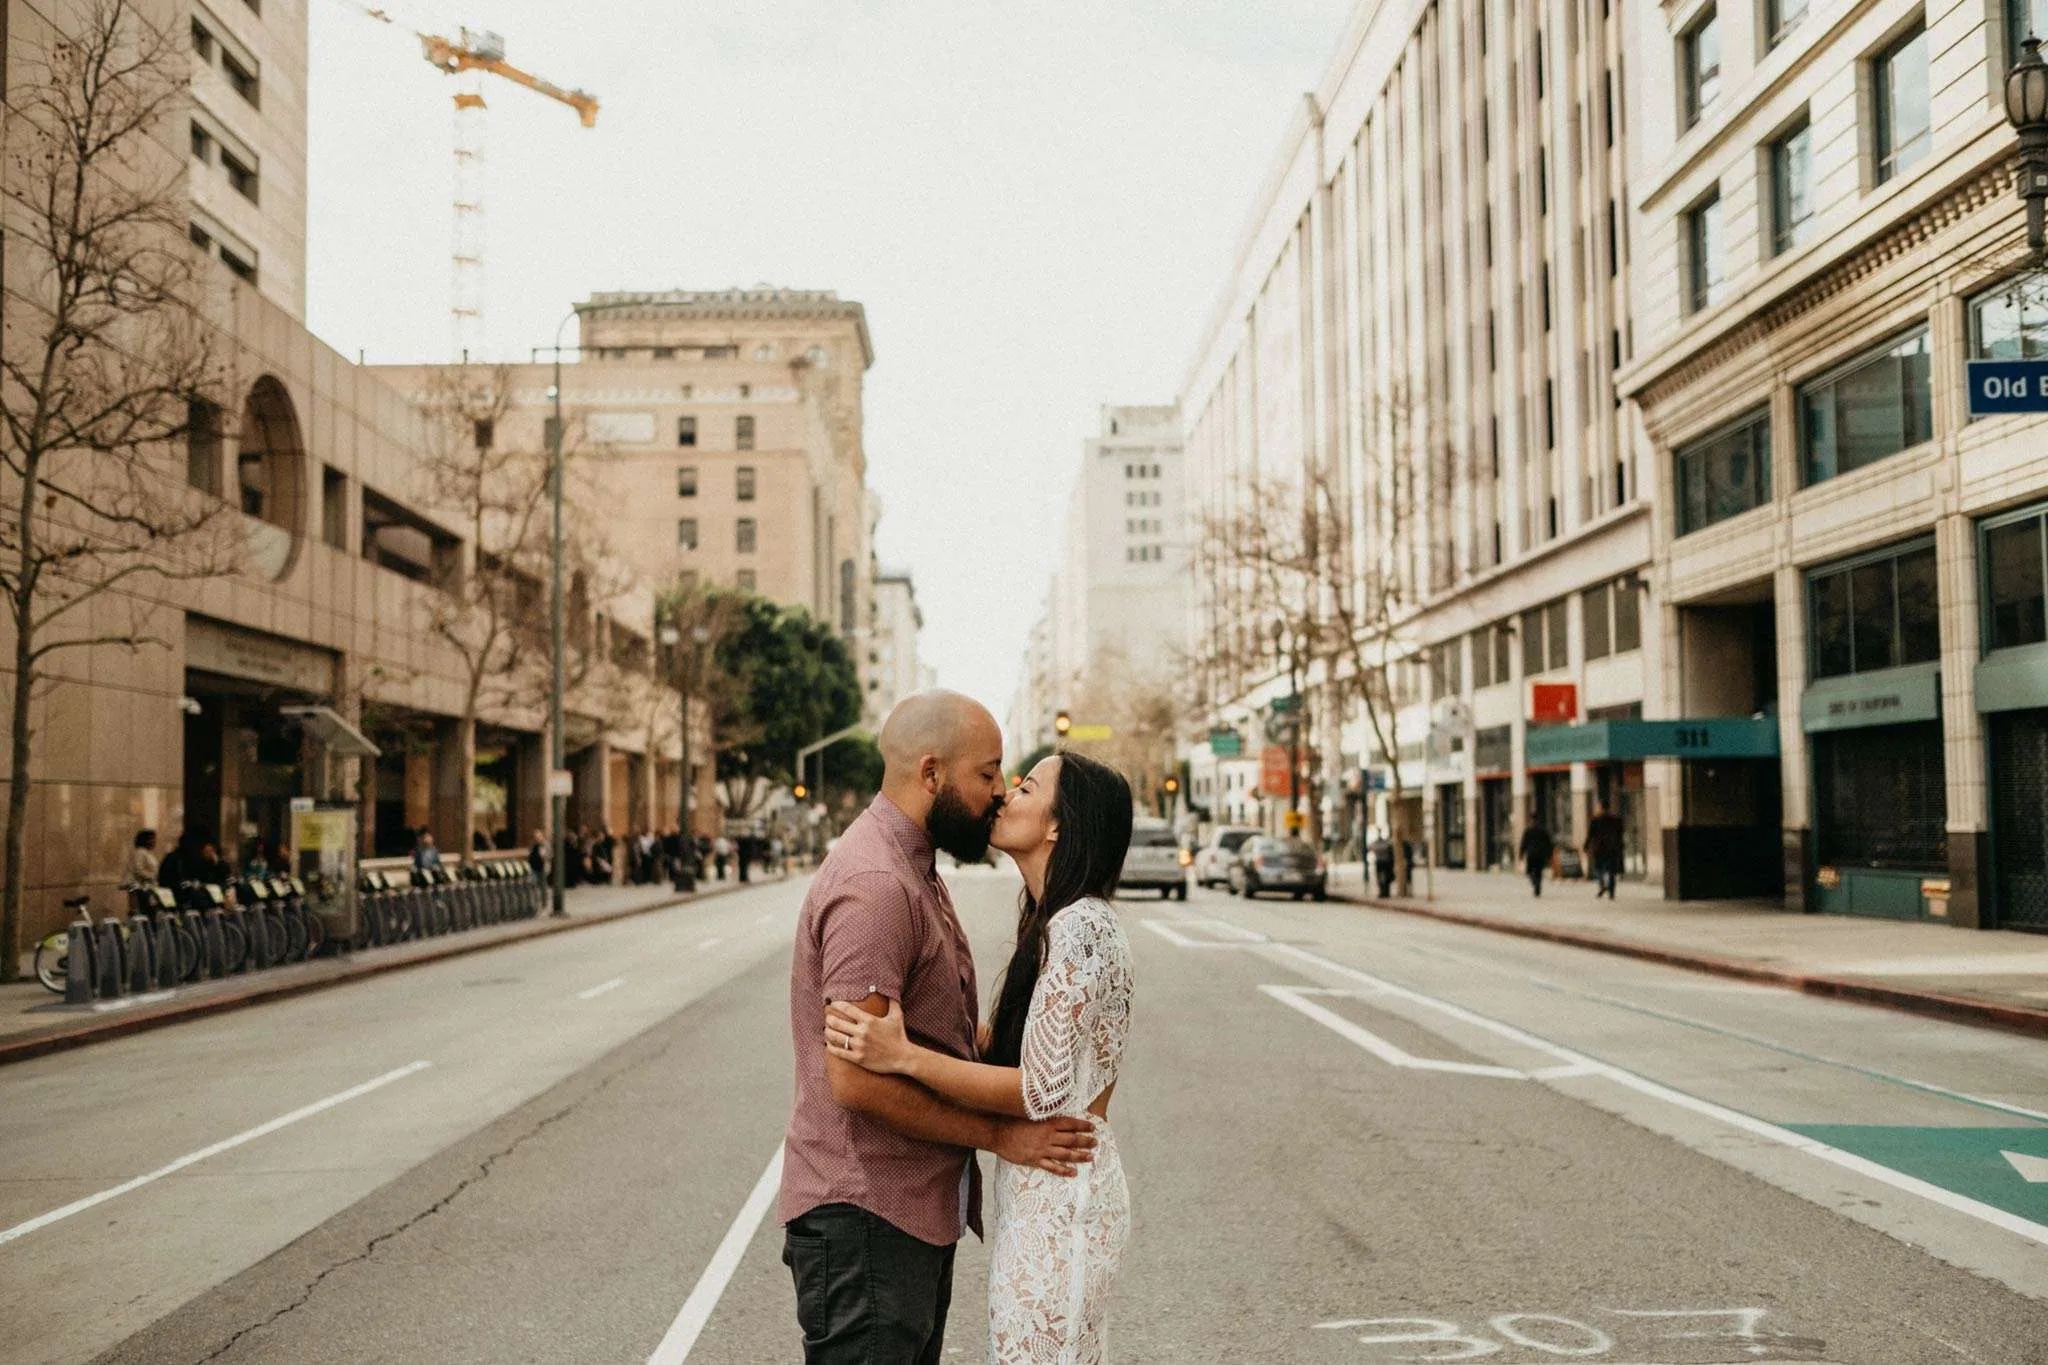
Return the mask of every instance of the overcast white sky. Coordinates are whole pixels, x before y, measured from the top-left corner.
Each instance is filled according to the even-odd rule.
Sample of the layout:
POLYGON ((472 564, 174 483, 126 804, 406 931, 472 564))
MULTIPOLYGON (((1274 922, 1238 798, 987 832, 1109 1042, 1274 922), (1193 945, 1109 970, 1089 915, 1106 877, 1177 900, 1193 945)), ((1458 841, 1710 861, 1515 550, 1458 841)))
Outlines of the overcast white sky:
MULTIPOLYGON (((410 0, 401 12, 425 27, 467 25, 502 32, 511 62, 602 98, 597 129, 581 130, 572 111, 498 81, 488 91, 488 348, 509 359, 549 342, 571 303, 598 290, 771 284, 832 290, 865 304, 878 355, 866 389, 870 481, 884 503, 879 556, 913 571, 926 622, 922 650, 944 684, 977 695, 1003 716, 1057 550, 1065 499, 1100 403, 1169 401, 1228 269, 1238 232, 1302 90, 1313 86, 1342 32, 1353 0, 1073 0, 1003 7, 964 0, 602 0, 575 6, 538 0, 410 0)), ((336 349, 374 361, 437 360, 448 352, 452 81, 421 60, 416 40, 335 0, 311 0, 309 323, 336 349)))

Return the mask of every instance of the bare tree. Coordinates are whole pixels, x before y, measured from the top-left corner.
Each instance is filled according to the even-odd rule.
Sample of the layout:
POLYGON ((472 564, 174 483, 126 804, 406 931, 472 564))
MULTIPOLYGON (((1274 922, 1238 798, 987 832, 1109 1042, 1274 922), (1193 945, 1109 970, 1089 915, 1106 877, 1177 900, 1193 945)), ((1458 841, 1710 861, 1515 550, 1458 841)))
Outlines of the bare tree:
POLYGON ((172 449, 201 413, 212 426, 225 378, 195 272, 203 268, 187 239, 182 156, 173 126, 183 110, 189 62, 180 31, 159 27, 127 0, 88 0, 74 9, 72 31, 20 57, 27 77, 7 92, 5 144, 10 265, 0 357, 0 586, 12 635, 11 751, 0 920, 0 981, 15 977, 25 888, 24 849, 29 812, 33 702, 50 683, 56 655, 92 647, 164 645, 150 630, 149 579, 216 575, 233 566, 232 509, 188 488, 172 449))
POLYGON ((430 505, 460 522, 472 555, 467 565, 451 565, 432 600, 431 630, 461 660, 463 689, 456 742, 465 760, 461 765, 462 851, 466 859, 474 843, 475 751, 479 717, 486 708, 499 709, 533 701, 548 646, 545 586, 549 572, 550 475, 548 454, 508 439, 512 426, 504 420, 513 403, 511 374, 505 366, 465 366, 433 371, 420 401, 426 430, 419 470, 430 505))
POLYGON ((1157 809, 1163 791, 1162 784, 1172 767, 1182 707, 1167 673, 1153 673, 1134 664, 1122 650, 1113 648, 1100 652, 1083 673, 1071 704, 1071 713, 1080 724, 1108 726, 1112 733, 1106 740, 1068 739, 1063 744, 1116 767, 1128 777, 1140 808, 1157 809))

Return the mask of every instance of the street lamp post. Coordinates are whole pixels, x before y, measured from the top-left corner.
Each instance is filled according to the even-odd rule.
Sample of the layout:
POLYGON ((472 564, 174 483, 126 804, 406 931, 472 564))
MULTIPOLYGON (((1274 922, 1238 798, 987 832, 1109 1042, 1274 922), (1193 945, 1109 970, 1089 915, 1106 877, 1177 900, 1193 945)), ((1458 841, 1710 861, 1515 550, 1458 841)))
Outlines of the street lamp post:
POLYGON ((580 317, 580 309, 572 309, 558 326, 553 349, 553 372, 549 395, 553 409, 548 423, 549 477, 552 521, 551 538, 551 639, 550 746, 551 832, 550 836, 551 912, 554 917, 565 917, 566 870, 564 864, 567 795, 552 788, 566 761, 565 717, 564 475, 562 395, 562 369, 563 333, 570 322, 580 317))
MULTIPOLYGON (((674 872, 674 888, 680 892, 693 892, 695 881, 695 848, 692 815, 693 782, 691 712, 699 650, 710 641, 710 632, 701 625, 691 630, 691 649, 678 658, 680 705, 680 758, 678 831, 683 854, 674 872)), ((662 627, 659 638, 662 645, 678 650, 684 637, 676 625, 662 627)))
POLYGON ((2030 34, 2023 42, 2023 53, 2009 70, 2004 84, 2007 117, 2019 135, 2019 154, 2014 177, 2027 211, 2027 240, 2031 257, 2038 262, 2048 250, 2048 232, 2044 232, 2044 200, 2048 200, 2048 63, 2041 57, 2041 40, 2030 34))

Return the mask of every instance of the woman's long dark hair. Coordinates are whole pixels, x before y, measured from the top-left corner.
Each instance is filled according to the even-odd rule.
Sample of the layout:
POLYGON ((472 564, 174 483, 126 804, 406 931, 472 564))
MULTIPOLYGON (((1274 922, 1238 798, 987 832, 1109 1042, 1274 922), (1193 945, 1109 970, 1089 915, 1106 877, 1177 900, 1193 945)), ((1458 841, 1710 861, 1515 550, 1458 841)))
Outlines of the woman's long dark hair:
POLYGON ((1043 900, 1033 901, 1028 888, 1021 895, 1016 947, 998 986, 991 1024, 991 1042, 983 1059, 987 1064, 1013 1067, 1020 1064, 1022 1040, 1030 1001, 1045 960, 1049 924, 1056 914, 1085 897, 1111 898, 1125 861, 1132 832, 1133 808, 1129 782, 1115 769, 1082 755, 1062 752, 1051 814, 1059 832, 1049 860, 1043 900))

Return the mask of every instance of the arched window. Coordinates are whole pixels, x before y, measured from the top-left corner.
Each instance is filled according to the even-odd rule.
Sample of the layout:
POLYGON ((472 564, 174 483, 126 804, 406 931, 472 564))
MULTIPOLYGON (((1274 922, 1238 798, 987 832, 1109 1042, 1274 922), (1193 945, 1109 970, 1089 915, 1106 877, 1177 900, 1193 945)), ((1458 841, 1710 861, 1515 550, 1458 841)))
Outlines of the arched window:
POLYGON ((248 542, 253 570, 272 579, 282 578, 293 562, 303 519, 306 460, 298 420, 287 390, 275 377, 264 375, 252 387, 244 404, 237 453, 238 494, 242 511, 250 518, 248 542))

